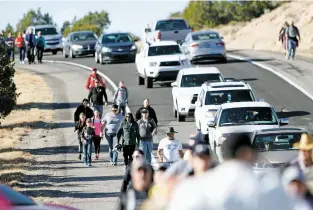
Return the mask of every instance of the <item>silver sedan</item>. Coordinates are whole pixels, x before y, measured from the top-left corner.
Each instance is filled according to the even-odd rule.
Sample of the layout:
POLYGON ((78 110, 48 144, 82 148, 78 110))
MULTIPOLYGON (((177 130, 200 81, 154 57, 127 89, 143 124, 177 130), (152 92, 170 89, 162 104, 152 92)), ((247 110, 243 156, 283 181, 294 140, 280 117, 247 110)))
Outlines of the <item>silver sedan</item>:
POLYGON ((224 39, 217 33, 219 32, 208 30, 204 30, 206 31, 202 31, 192 32, 187 35, 184 41, 181 45, 182 48, 184 52, 192 63, 195 63, 201 61, 213 60, 217 60, 221 61, 225 64, 227 62, 227 58, 225 44, 222 39, 224 39))

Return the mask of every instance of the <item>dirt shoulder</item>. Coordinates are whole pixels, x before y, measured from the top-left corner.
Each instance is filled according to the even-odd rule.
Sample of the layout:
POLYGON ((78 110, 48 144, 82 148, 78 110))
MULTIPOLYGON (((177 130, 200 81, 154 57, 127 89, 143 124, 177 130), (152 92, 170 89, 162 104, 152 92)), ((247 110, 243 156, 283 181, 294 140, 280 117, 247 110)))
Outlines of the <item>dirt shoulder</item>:
POLYGON ((42 77, 22 70, 17 68, 14 79, 17 88, 17 92, 21 93, 17 101, 16 107, 6 119, 1 121, 0 132, 0 182, 10 184, 20 180, 26 166, 30 165, 32 161, 32 157, 30 153, 16 149, 22 141, 23 137, 29 134, 33 130, 43 125, 52 121, 53 117, 53 110, 40 109, 40 107, 45 105, 47 103, 51 103, 53 96, 50 89, 42 77))

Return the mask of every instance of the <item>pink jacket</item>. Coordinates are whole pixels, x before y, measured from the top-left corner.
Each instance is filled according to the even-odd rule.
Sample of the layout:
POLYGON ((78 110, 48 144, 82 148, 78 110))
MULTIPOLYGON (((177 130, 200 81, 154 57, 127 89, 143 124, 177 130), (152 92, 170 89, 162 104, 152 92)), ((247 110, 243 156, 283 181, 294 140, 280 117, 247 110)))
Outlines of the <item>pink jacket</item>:
POLYGON ((95 134, 98 136, 102 136, 102 133, 101 126, 102 128, 101 119, 93 119, 93 121, 92 125, 95 131, 95 134))

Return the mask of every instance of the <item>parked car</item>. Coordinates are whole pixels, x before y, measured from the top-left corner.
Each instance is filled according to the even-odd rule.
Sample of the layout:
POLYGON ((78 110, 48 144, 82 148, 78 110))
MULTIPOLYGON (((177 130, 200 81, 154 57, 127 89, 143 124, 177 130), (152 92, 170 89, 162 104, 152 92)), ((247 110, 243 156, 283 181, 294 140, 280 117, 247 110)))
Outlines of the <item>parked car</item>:
POLYGON ((65 39, 63 43, 64 48, 63 49, 63 55, 66 59, 69 55, 70 58, 74 58, 77 56, 90 55, 90 54, 94 55, 95 53, 95 45, 97 41, 97 36, 91 31, 77 31, 70 33, 65 39))
POLYGON ((54 25, 38 25, 34 26, 29 26, 27 30, 32 29, 34 34, 37 35, 38 32, 41 31, 42 35, 44 38, 46 42, 46 45, 45 52, 52 52, 52 54, 57 54, 58 51, 62 51, 63 49, 62 40, 62 36, 54 25))
POLYGON ((95 50, 95 61, 96 63, 107 64, 111 62, 118 61, 128 61, 135 62, 136 55, 137 51, 137 47, 135 43, 138 39, 132 39, 131 35, 127 33, 111 33, 107 34, 103 34, 101 35, 96 43, 95 50))
POLYGON ((222 39, 224 38, 220 36, 218 32, 210 30, 203 30, 205 31, 200 31, 189 33, 184 41, 181 46, 184 52, 187 56, 189 60, 193 63, 201 61, 212 60, 218 60, 224 62, 222 63, 227 63, 227 56, 225 44, 222 39))

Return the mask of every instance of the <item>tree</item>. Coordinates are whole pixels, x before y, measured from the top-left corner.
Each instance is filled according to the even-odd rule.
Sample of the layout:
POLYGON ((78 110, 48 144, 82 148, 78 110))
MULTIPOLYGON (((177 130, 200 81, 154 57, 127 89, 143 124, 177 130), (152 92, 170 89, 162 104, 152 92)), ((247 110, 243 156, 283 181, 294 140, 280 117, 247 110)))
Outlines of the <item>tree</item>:
POLYGON ((69 21, 64 21, 66 22, 63 22, 60 32, 61 32, 62 35, 67 27, 68 28, 69 28, 71 24, 69 21))
POLYGON ((13 79, 15 73, 14 64, 11 63, 10 60, 9 56, 7 54, 7 48, 5 44, 4 43, 0 43, 0 119, 3 119, 10 114, 16 104, 19 95, 20 94, 16 93, 16 86, 13 79))
POLYGON ((8 33, 12 33, 12 37, 13 36, 15 35, 15 31, 12 25, 8 23, 6 27, 2 32, 4 35, 5 36, 9 35, 8 34, 8 33))
POLYGON ((169 16, 169 18, 182 17, 182 12, 178 11, 177 12, 171 13, 169 16))
POLYGON ((20 19, 16 26, 17 31, 19 32, 24 31, 26 30, 28 26, 33 25, 45 25, 43 24, 53 25, 55 24, 52 17, 49 13, 42 14, 41 9, 42 8, 38 8, 37 11, 33 10, 29 10, 26 14, 23 15, 22 19, 20 19))

